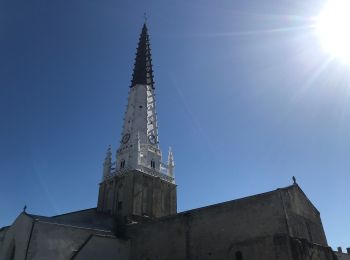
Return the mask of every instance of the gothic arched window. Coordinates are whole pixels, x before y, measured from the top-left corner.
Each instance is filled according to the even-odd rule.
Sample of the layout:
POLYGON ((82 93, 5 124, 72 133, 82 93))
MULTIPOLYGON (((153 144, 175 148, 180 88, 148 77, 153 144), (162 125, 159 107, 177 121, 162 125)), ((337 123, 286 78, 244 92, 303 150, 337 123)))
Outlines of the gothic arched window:
POLYGON ((120 169, 123 169, 125 166, 125 160, 122 160, 120 163, 120 169))
POLYGON ((237 251, 235 254, 235 260, 243 260, 243 255, 241 251, 237 251))

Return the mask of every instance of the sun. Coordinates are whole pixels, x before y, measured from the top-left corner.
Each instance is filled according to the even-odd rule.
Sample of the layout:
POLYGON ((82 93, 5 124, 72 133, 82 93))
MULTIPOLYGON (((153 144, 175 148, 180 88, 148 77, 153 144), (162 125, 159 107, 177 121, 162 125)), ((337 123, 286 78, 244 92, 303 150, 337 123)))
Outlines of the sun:
POLYGON ((326 5, 324 9, 321 13, 317 18, 316 27, 317 33, 320 37, 321 43, 324 48, 332 57, 337 58, 343 61, 350 63, 350 0, 329 0, 326 5))

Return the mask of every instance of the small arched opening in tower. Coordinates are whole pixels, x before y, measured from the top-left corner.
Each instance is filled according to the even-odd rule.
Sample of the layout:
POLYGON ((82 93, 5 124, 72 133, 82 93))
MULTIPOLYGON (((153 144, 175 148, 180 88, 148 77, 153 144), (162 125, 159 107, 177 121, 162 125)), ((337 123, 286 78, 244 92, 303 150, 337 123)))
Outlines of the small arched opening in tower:
POLYGON ((237 251, 235 254, 235 260, 243 260, 243 255, 241 251, 237 251))
POLYGON ((120 163, 120 169, 123 169, 125 166, 125 160, 122 160, 120 163))

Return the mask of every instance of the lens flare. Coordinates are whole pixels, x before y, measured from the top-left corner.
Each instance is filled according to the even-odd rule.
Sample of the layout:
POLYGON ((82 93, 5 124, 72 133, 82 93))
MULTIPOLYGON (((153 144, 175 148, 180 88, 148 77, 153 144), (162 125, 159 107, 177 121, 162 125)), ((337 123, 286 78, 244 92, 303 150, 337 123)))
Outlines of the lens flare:
POLYGON ((325 50, 332 56, 346 62, 350 63, 350 0, 330 0, 326 5, 324 10, 317 19, 316 28, 318 34, 320 38, 321 43, 325 50))

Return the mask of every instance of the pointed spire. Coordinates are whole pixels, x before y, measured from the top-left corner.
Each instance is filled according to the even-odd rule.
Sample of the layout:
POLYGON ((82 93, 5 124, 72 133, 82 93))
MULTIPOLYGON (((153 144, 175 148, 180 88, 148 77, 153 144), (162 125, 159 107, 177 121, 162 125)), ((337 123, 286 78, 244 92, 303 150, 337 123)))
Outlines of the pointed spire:
POLYGON ((109 175, 110 177, 111 172, 112 160, 112 156, 111 145, 109 145, 107 150, 105 160, 103 166, 103 179, 106 179, 109 175))
POLYGON ((174 177, 174 168, 175 166, 173 154, 171 147, 169 147, 168 158, 168 174, 169 176, 174 177))
POLYGON ((132 87, 138 84, 147 85, 151 85, 154 90, 153 74, 152 63, 151 52, 148 31, 147 27, 145 22, 139 39, 135 61, 134 65, 133 76, 131 83, 131 87, 132 87))

